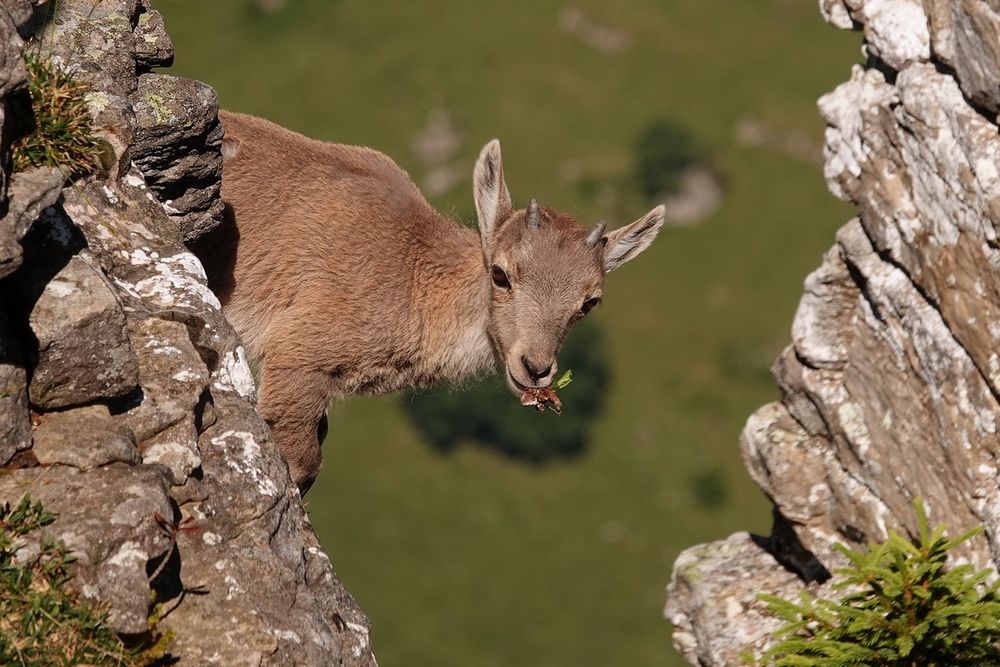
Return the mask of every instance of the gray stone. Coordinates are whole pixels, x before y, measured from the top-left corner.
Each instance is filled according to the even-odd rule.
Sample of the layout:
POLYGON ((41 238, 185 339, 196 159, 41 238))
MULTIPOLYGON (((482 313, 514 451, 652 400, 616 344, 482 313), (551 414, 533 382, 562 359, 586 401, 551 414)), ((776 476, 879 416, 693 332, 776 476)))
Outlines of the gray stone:
POLYGON ((216 227, 222 221, 223 205, 220 198, 222 159, 221 152, 222 126, 218 119, 218 102, 214 89, 200 82, 159 74, 144 74, 139 78, 138 89, 132 98, 137 120, 137 135, 133 155, 135 162, 170 216, 175 220, 185 241, 190 243, 216 227))
POLYGON ((31 311, 30 326, 38 342, 38 359, 29 387, 29 395, 32 403, 40 408, 51 409, 116 397, 132 391, 138 384, 137 362, 125 332, 125 317, 114 293, 99 270, 77 255, 47 283, 31 311))
POLYGON ((0 501, 15 504, 26 494, 34 501, 40 501, 45 509, 56 514, 55 522, 29 538, 35 546, 43 537, 63 542, 74 556, 75 584, 86 599, 110 606, 108 621, 110 627, 118 632, 137 633, 146 631, 151 597, 146 570, 148 563, 166 554, 171 540, 154 518, 157 513, 170 519, 173 511, 162 469, 157 466, 134 466, 115 464, 99 469, 85 472, 69 466, 40 467, 9 471, 0 476, 0 501))
POLYGON ((87 469, 115 462, 135 463, 139 461, 139 454, 132 433, 112 418, 107 407, 103 405, 92 405, 63 411, 49 412, 40 417, 34 436, 33 452, 38 462, 44 465, 53 464, 64 464, 83 469, 87 469))
POLYGON ((24 21, 25 9, 30 17, 30 8, 15 5, 13 15, 5 11, 0 11, 0 98, 4 97, 24 85, 27 79, 27 72, 20 53, 25 45, 17 31, 17 23, 19 19, 24 21))
POLYGON ((49 23, 39 48, 42 56, 53 58, 72 67, 74 78, 90 87, 87 99, 96 135, 107 143, 114 158, 108 172, 118 178, 126 171, 130 160, 129 149, 134 137, 135 119, 128 97, 136 88, 137 80, 135 28, 140 15, 138 0, 106 0, 96 3, 91 0, 59 0, 57 19, 49 23))
MULTIPOLYGON (((749 473, 776 506, 779 527, 830 570, 838 565, 837 542, 853 547, 884 540, 890 527, 912 537, 917 533, 912 499, 923 498, 932 524, 945 524, 953 535, 980 524, 985 531, 956 550, 954 558, 980 568, 1000 564, 1000 440, 997 436, 1000 419, 1000 242, 1000 134, 995 115, 1000 107, 1000 8, 995 2, 946 0, 821 0, 821 10, 833 24, 863 26, 869 54, 880 58, 879 69, 855 66, 850 79, 819 101, 820 110, 827 123, 824 173, 832 193, 858 207, 858 217, 841 229, 822 266, 809 277, 792 328, 792 343, 775 363, 774 374, 783 396, 781 402, 764 406, 749 418, 740 445, 749 473), (927 59, 925 26, 929 26, 931 63, 927 59), (883 64, 898 71, 887 79, 883 64)), ((676 563, 670 604, 678 623, 674 642, 689 661, 701 665, 729 665, 745 649, 758 654, 768 646, 771 620, 730 612, 733 592, 751 588, 792 598, 805 586, 782 567, 732 547, 731 540, 688 550, 676 563)))
POLYGON ((164 465, 169 471, 172 485, 184 485, 193 472, 202 465, 198 445, 198 433, 189 410, 185 419, 156 434, 143 444, 142 459, 143 463, 164 465))
POLYGON ((19 451, 24 450, 31 446, 32 438, 27 386, 27 374, 21 347, 9 325, 6 303, 0 298, 0 465, 4 464, 19 451))
POLYGON ((143 69, 151 69, 157 67, 166 67, 173 63, 174 51, 172 42, 166 31, 162 15, 157 11, 144 6, 138 17, 134 31, 135 48, 137 65, 143 69))
POLYGON ((203 529, 197 534, 181 534, 178 543, 182 561, 191 572, 187 585, 226 591, 226 596, 206 596, 194 604, 180 607, 165 620, 176 633, 178 650, 196 665, 207 661, 212 654, 220 656, 221 664, 337 664, 374 665, 367 620, 336 578, 313 533, 280 453, 275 449, 262 422, 254 425, 241 415, 247 405, 233 396, 216 403, 224 416, 200 437, 206 499, 192 504, 189 510, 203 529), (224 637, 201 632, 205 618, 220 617, 233 618, 224 637))
POLYGON ((935 55, 944 63, 955 70, 959 84, 966 95, 977 105, 995 115, 1000 112, 1000 9, 995 2, 983 2, 976 0, 924 0, 924 5, 928 7, 929 23, 935 55))
MULTIPOLYGON (((129 324, 129 336, 132 348, 138 353, 139 380, 143 393, 142 402, 122 415, 121 419, 130 427, 145 450, 147 442, 163 431, 185 420, 194 424, 193 413, 208 385, 209 372, 192 344, 186 327, 183 323, 153 318, 134 320, 129 324)), ((196 434, 186 440, 193 447, 191 455, 197 457, 196 434)), ((171 442, 177 438, 168 438, 171 442)))
MULTIPOLYGON (((21 56, 21 51, 24 45, 17 31, 17 23, 26 8, 20 3, 16 3, 8 10, 0 8, 0 213, 3 213, 10 163, 9 147, 12 132, 7 120, 8 101, 11 93, 24 87, 27 77, 27 72, 21 56)), ((3 223, 0 223, 0 262, 2 262, 7 241, 3 223)))
POLYGON ((31 18, 35 7, 43 4, 44 0, 6 0, 0 7, 0 12, 6 12, 15 25, 18 29, 27 24, 31 18))
POLYGON ((44 209, 55 204, 61 194, 64 178, 59 169, 47 167, 39 167, 13 174, 9 184, 7 212, 0 220, 0 279, 14 272, 21 264, 23 252, 21 240, 44 209))
POLYGON ((690 548, 681 553, 675 562, 667 592, 667 603, 663 614, 674 626, 673 645, 690 664, 729 666, 744 664, 743 654, 749 652, 758 657, 771 644, 774 633, 785 623, 766 612, 766 604, 757 597, 763 592, 788 598, 795 599, 802 588, 801 582, 796 575, 784 569, 746 533, 737 533, 724 540, 690 548))
POLYGON ((96 3, 91 0, 60 0, 57 18, 47 26, 45 39, 40 42, 40 53, 46 57, 55 57, 66 63, 72 63, 75 76, 99 91, 107 89, 109 81, 128 94, 136 89, 136 62, 133 19, 138 16, 138 0, 104 0, 96 3))
MULTIPOLYGON (((180 664, 275 665, 305 664, 374 665, 368 619, 339 582, 312 529, 284 461, 252 403, 255 389, 243 348, 209 288, 200 262, 183 245, 213 227, 220 217, 221 131, 214 92, 202 83, 136 72, 167 63, 172 50, 158 14, 143 0, 59 0, 55 43, 48 46, 92 88, 88 100, 100 135, 112 146, 118 164, 100 177, 79 180, 39 216, 23 239, 23 265, 4 280, 12 318, 30 319, 38 344, 38 362, 28 391, 37 406, 39 467, 0 471, 0 501, 16 501, 26 491, 59 516, 44 534, 64 541, 77 557, 74 584, 93 603, 108 606, 111 628, 128 634, 145 631, 151 597, 149 573, 155 570, 156 599, 172 610, 160 623, 174 633, 169 656, 180 664), (84 400, 89 406, 54 412, 57 406, 84 400), (104 463, 117 457, 134 461, 138 449, 145 463, 104 463)), ((23 395, 0 405, 0 418, 13 414, 15 450, 31 445, 29 412, 23 395)), ((0 349, 0 382, 25 374, 18 355, 8 355, 0 349)), ((32 358, 35 340, 10 340, 32 358)), ((4 441, 0 457, 12 450, 4 441)))

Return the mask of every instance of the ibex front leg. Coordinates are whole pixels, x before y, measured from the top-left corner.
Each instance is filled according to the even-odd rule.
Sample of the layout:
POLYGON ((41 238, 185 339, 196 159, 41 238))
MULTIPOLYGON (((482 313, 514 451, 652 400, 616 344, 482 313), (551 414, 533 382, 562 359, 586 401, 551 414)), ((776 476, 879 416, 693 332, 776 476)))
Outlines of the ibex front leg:
POLYGON ((270 427, 273 438, 286 457, 292 478, 303 495, 315 480, 320 468, 322 457, 320 446, 326 430, 326 412, 333 385, 333 378, 327 373, 313 369, 282 365, 282 358, 268 357, 265 363, 258 405, 259 411, 270 427))

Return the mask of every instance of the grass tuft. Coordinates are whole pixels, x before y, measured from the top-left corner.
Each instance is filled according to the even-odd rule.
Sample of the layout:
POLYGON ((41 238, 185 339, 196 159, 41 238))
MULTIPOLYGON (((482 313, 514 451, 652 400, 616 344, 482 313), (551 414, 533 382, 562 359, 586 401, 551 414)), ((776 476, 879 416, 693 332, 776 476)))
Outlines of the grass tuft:
POLYGON ((9 504, 0 505, 0 664, 22 667, 39 667, 51 665, 139 666, 151 664, 165 655, 165 645, 170 639, 169 634, 158 632, 155 627, 159 612, 155 606, 150 618, 150 632, 134 646, 127 647, 106 624, 106 614, 79 600, 72 588, 69 567, 73 560, 63 544, 43 539, 36 554, 25 548, 24 537, 53 522, 56 517, 25 496, 13 510, 9 504))
POLYGON ((93 133, 92 120, 85 97, 89 89, 58 64, 37 54, 25 51, 24 59, 28 74, 28 90, 31 106, 24 105, 16 115, 22 132, 12 145, 14 171, 20 171, 37 166, 47 166, 59 168, 68 180, 94 172, 99 164, 101 144, 93 133))

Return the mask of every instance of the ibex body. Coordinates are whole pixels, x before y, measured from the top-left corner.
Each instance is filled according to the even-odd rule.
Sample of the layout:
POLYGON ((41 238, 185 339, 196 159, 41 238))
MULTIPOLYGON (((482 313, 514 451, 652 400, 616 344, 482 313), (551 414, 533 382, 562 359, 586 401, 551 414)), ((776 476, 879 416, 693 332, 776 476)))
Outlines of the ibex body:
POLYGON ((533 203, 528 209, 514 210, 504 180, 499 144, 495 140, 484 147, 474 170, 474 191, 480 234, 463 227, 431 208, 407 174, 389 158, 374 150, 315 141, 255 117, 224 112, 220 114, 225 128, 223 194, 229 218, 231 247, 203 248, 200 253, 227 315, 262 368, 259 408, 288 461, 293 478, 304 492, 319 471, 321 432, 328 403, 335 396, 357 393, 377 394, 480 374, 501 360, 510 390, 518 395, 527 388, 549 386, 556 371, 556 354, 570 326, 601 299, 604 275, 651 244, 663 222, 660 206, 630 225, 604 236, 602 224, 587 232, 568 216, 533 203))

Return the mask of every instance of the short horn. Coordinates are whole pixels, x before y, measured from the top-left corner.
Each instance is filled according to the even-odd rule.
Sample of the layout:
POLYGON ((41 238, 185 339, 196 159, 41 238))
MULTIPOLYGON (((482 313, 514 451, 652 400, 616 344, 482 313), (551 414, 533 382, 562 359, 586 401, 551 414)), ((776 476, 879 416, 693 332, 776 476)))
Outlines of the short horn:
POLYGON ((606 224, 604 221, 600 221, 592 228, 587 237, 586 242, 589 246, 596 246, 604 235, 606 224))
POLYGON ((530 202, 527 212, 527 223, 530 228, 535 229, 539 229, 541 225, 541 220, 537 201, 533 198, 530 202))

